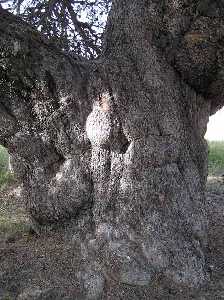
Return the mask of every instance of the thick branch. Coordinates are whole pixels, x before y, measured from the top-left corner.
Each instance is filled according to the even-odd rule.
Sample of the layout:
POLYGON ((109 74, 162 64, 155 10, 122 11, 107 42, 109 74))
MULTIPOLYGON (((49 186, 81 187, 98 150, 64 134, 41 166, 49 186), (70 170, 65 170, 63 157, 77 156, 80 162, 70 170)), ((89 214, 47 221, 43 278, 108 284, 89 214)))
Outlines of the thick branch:
POLYGON ((11 113, 23 127, 27 127, 31 131, 38 129, 45 130, 52 112, 61 114, 60 113, 67 104, 71 107, 70 113, 78 124, 83 127, 91 106, 87 102, 86 92, 83 88, 83 83, 86 79, 86 70, 80 62, 65 55, 61 52, 36 31, 20 19, 11 14, 1 8, 0 13, 1 24, 0 22, 0 88, 1 102, 11 113))
POLYGON ((65 55, 51 44, 40 34, 19 18, 1 9, 0 14, 0 133, 0 142, 6 146, 15 159, 15 173, 22 179, 27 208, 32 218, 43 224, 74 217, 82 206, 89 206, 92 186, 87 173, 84 169, 81 159, 89 149, 89 144, 85 134, 85 123, 91 108, 87 95, 87 75, 86 67, 81 62, 65 55))

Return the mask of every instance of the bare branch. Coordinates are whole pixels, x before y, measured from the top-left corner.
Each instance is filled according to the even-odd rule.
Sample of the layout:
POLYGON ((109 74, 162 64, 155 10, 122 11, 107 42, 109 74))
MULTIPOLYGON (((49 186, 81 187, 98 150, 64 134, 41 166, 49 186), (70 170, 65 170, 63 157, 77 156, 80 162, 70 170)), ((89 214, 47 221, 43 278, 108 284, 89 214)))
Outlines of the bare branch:
MULTIPOLYGON (((85 23, 78 21, 77 16, 77 15, 74 11, 70 2, 71 1, 66 0, 66 5, 69 13, 71 17, 72 22, 75 28, 78 32, 82 38, 84 42, 87 47, 92 49, 98 54, 100 54, 100 50, 99 48, 90 37, 86 34, 85 29, 86 28, 88 28, 90 31, 90 25, 89 25, 86 23, 85 23)), ((93 33, 93 30, 91 30, 91 33, 93 33)), ((92 54, 91 52, 88 53, 92 54)))

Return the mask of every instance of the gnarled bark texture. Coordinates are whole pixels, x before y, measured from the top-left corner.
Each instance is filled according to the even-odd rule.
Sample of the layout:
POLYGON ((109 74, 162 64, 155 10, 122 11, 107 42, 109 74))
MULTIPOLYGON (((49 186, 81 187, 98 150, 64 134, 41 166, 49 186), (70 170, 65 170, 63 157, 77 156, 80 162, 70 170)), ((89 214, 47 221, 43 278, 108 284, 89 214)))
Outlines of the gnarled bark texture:
POLYGON ((203 7, 202 1, 146 1, 114 0, 108 21, 103 52, 96 62, 87 62, 70 58, 57 50, 26 24, 0 9, 0 95, 1 123, 0 140, 9 150, 15 161, 15 169, 23 184, 24 196, 32 219, 39 224, 60 223, 63 219, 74 218, 82 219, 83 212, 87 210, 88 220, 92 225, 93 237, 85 239, 87 261, 91 261, 88 275, 82 276, 88 299, 102 298, 115 300, 117 291, 128 297, 141 290, 141 299, 148 299, 153 287, 159 294, 158 281, 181 290, 185 287, 198 288, 208 280, 205 256, 207 241, 207 219, 205 207, 205 186, 207 174, 207 145, 204 138, 209 115, 221 107, 224 103, 223 84, 223 73, 224 60, 222 47, 224 34, 223 7, 215 4, 215 16, 209 16, 209 7, 203 7), (126 286, 132 287, 126 295, 122 289, 126 286), (85 284, 87 276, 91 277, 91 285, 85 284), (119 288, 115 291, 113 282, 119 282, 119 288))
POLYGON ((75 215, 85 203, 88 207, 91 202, 92 186, 87 168, 88 154, 90 150, 90 144, 87 139, 84 128, 87 117, 91 110, 91 106, 87 98, 87 91, 84 85, 86 81, 86 70, 74 60, 61 53, 41 37, 29 26, 8 13, 1 11, 0 40, 1 63, 0 67, 1 129, 1 143, 7 147, 13 158, 15 172, 22 181, 24 188, 24 196, 27 200, 27 207, 32 217, 40 223, 54 222, 60 219, 67 218, 75 215))

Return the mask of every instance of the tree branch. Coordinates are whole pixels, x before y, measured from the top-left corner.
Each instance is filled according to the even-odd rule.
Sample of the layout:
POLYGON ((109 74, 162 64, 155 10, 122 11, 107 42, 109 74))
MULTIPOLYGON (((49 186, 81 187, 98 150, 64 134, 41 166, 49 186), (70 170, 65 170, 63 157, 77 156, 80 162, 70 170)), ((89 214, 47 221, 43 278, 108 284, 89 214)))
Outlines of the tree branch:
POLYGON ((47 130, 47 120, 55 108, 61 110, 68 101, 72 111, 66 113, 72 115, 73 121, 83 128, 87 117, 91 109, 91 105, 88 101, 87 94, 83 83, 88 75, 89 65, 66 55, 59 50, 33 28, 19 18, 0 8, 0 51, 1 55, 0 60, 0 93, 4 94, 4 98, 0 99, 2 105, 6 106, 22 127, 33 132, 40 130, 47 130))
MULTIPOLYGON (((100 50, 87 34, 86 35, 85 28, 86 28, 92 33, 90 34, 94 34, 92 29, 90 28, 89 24, 78 21, 77 16, 73 9, 71 4, 70 1, 66 1, 66 5, 69 13, 71 17, 72 22, 75 28, 82 38, 84 42, 87 47, 92 49, 99 55, 101 51, 100 50)), ((92 54, 89 50, 88 52, 92 57, 92 54)))

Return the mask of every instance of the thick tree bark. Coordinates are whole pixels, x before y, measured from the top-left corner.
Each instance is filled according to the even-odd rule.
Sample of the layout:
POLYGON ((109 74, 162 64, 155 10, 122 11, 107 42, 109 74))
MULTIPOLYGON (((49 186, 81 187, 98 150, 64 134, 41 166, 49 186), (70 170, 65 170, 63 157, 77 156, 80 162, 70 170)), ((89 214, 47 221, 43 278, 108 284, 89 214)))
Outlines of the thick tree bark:
POLYGON ((63 54, 26 24, 5 11, 1 10, 0 15, 1 19, 0 28, 0 51, 1 55, 0 70, 0 85, 1 133, 0 140, 8 149, 13 158, 15 172, 22 181, 24 188, 24 197, 27 201, 27 208, 32 218, 41 223, 53 222, 76 215, 80 208, 85 205, 88 207, 91 202, 92 186, 85 160, 85 155, 87 162, 90 151, 90 144, 87 140, 84 128, 87 117, 91 110, 91 105, 87 97, 85 65, 63 54))
MULTIPOLYGON (((151 6, 145 1, 115 1, 109 20, 107 39, 105 43, 105 59, 103 67, 103 71, 112 90, 109 107, 113 107, 112 116, 122 121, 122 130, 130 144, 124 155, 115 149, 111 151, 110 157, 100 143, 96 147, 101 159, 101 169, 105 176, 96 175, 94 206, 95 218, 102 234, 102 230, 106 231, 110 228, 116 228, 120 235, 134 245, 120 243, 119 248, 125 247, 124 253, 129 253, 130 262, 121 266, 118 257, 116 265, 111 259, 111 267, 120 276, 120 280, 128 284, 139 285, 151 281, 156 272, 164 272, 170 280, 180 284, 192 286, 202 284, 206 279, 205 263, 202 250, 206 245, 206 219, 204 207, 204 191, 207 172, 207 148, 204 136, 209 114, 210 104, 182 81, 162 56, 160 50, 155 47, 154 42, 149 30, 150 22, 147 22, 151 6), (145 272, 144 266, 149 266, 145 272)), ((96 161, 94 155, 92 164, 96 161)))
POLYGON ((221 87, 220 70, 223 65, 222 51, 217 47, 222 39, 216 39, 200 48, 195 40, 195 33, 199 42, 205 39, 199 31, 221 28, 223 21, 217 17, 215 25, 206 29, 207 18, 196 14, 196 7, 188 1, 139 1, 114 1, 107 26, 103 52, 100 59, 91 64, 69 58, 50 45, 32 29, 13 16, 1 10, 0 41, 1 64, 0 69, 1 128, 0 139, 16 159, 17 172, 24 185, 24 194, 31 217, 39 223, 44 224, 77 217, 87 210, 95 229, 94 239, 86 241, 87 252, 92 265, 100 267, 97 272, 122 284, 144 289, 152 286, 160 279, 177 287, 198 287, 204 284, 208 278, 205 261, 207 226, 205 206, 205 186, 207 174, 207 145, 204 138, 209 115, 223 104, 223 91, 221 87), (218 83, 221 89, 213 89, 218 83))

